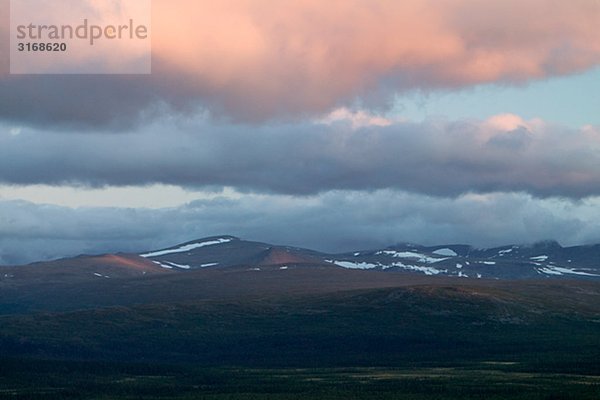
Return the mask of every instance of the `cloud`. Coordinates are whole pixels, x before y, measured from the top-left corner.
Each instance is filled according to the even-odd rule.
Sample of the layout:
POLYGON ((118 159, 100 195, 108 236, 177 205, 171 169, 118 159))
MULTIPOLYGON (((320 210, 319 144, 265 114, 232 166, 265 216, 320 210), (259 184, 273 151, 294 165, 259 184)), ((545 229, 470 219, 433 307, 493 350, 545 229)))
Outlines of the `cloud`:
POLYGON ((395 189, 430 195, 451 197, 470 192, 523 191, 539 197, 557 196, 581 198, 600 194, 600 130, 593 126, 573 129, 535 119, 525 121, 516 115, 503 115, 484 120, 447 121, 434 119, 418 123, 406 121, 390 121, 382 127, 377 118, 363 115, 360 120, 377 122, 366 126, 356 126, 356 114, 335 121, 274 124, 257 127, 240 124, 216 123, 210 119, 181 120, 168 119, 125 134, 89 133, 84 135, 26 128, 18 135, 12 135, 10 126, 0 127, 0 183, 21 185, 128 186, 159 184, 174 185, 192 189, 231 187, 244 192, 308 195, 335 190, 362 190, 395 189))
POLYGON ((86 253, 125 252, 143 252, 210 235, 233 234, 248 239, 280 244, 287 244, 334 252, 377 248, 404 241, 427 244, 467 243, 481 247, 518 243, 530 243, 538 240, 557 239, 564 245, 600 242, 600 229, 595 222, 600 218, 600 198, 577 201, 550 199, 536 199, 526 194, 497 193, 485 195, 468 194, 455 199, 439 198, 389 190, 373 192, 336 191, 321 195, 300 198, 278 195, 246 195, 236 199, 217 198, 196 201, 180 207, 154 210, 114 208, 72 208, 34 204, 21 201, 0 201, 0 264, 16 264, 86 253))
MULTIPOLYGON (((333 124, 337 122, 350 122, 353 129, 356 129, 373 126, 380 126, 380 127, 392 125, 394 121, 388 118, 370 114, 364 111, 354 111, 347 108, 340 108, 333 111, 323 118, 317 121, 324 124, 333 124)), ((402 118, 397 120, 402 121, 402 118)))
POLYGON ((463 0, 438 1, 430 0, 387 1, 351 0, 274 2, 266 0, 207 1, 189 0, 153 0, 153 75, 148 77, 106 76, 11 76, 0 73, 0 118, 39 124, 122 127, 150 117, 158 108, 187 113, 202 109, 240 121, 253 121, 321 115, 339 107, 358 103, 370 108, 383 107, 398 93, 414 90, 458 89, 486 83, 519 84, 538 79, 584 71, 600 64, 600 44, 597 39, 596 23, 600 17, 600 2, 585 0, 562 1, 532 0, 481 1, 463 0))

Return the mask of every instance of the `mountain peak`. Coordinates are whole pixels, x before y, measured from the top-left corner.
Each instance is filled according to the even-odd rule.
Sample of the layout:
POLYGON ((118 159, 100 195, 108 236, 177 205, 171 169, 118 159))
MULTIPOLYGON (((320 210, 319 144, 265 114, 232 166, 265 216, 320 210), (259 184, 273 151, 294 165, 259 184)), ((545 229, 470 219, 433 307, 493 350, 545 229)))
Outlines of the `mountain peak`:
POLYGON ((212 236, 200 238, 195 240, 183 243, 183 245, 191 244, 196 243, 202 243, 212 241, 218 241, 220 240, 224 242, 227 241, 237 241, 241 240, 240 238, 232 235, 220 235, 216 236, 212 236))

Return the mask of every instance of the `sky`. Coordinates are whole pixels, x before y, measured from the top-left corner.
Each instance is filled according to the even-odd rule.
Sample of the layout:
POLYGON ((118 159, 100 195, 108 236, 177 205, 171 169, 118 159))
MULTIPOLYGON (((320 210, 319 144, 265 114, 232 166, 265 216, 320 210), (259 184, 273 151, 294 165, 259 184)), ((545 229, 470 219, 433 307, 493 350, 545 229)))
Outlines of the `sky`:
MULTIPOLYGON (((405 242, 428 244, 462 243, 485 247, 552 239, 566 246, 600 243, 600 80, 600 43, 597 39, 600 0, 511 0, 409 0, 405 1, 369 0, 295 1, 239 0, 224 1, 152 0, 152 75, 11 75, 9 70, 7 0, 0 2, 0 247, 0 264, 19 264, 82 254, 123 251, 141 252, 207 236, 230 234, 248 239, 307 247, 330 252, 375 248, 405 242)), ((103 2, 81 0, 92 8, 103 2)))

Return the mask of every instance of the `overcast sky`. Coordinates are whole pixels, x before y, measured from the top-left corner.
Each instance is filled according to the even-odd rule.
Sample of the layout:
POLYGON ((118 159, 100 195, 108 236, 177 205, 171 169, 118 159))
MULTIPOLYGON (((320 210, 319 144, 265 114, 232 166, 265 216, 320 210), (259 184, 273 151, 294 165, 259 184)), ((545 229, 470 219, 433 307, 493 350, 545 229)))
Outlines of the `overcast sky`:
MULTIPOLYGON (((400 2, 363 0, 277 2, 262 0, 219 2, 191 0, 153 0, 152 75, 10 75, 8 67, 8 19, 0 20, 0 264, 16 264, 86 253, 150 250, 205 236, 231 234, 250 239, 336 251, 371 248, 403 242, 428 243, 468 243, 479 247, 557 239, 564 245, 600 243, 600 74, 600 43, 597 38, 600 4, 597 0, 407 1, 400 2)), ((7 16, 8 0, 0 0, 0 15, 7 16)))

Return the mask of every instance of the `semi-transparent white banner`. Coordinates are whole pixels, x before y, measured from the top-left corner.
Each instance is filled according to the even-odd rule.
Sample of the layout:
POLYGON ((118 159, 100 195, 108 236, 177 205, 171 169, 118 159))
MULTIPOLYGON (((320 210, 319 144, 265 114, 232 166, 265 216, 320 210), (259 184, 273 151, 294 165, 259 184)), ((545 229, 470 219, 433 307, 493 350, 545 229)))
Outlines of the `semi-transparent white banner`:
POLYGON ((151 0, 10 0, 10 46, 10 74, 151 74, 151 0))

